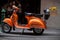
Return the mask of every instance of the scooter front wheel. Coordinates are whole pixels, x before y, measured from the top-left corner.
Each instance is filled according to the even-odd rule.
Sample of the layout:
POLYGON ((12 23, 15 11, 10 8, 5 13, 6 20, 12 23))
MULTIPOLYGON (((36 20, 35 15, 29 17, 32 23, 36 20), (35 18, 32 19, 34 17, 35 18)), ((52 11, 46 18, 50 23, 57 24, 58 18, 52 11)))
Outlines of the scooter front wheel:
POLYGON ((45 29, 34 28, 33 30, 34 34, 41 35, 43 34, 44 30, 45 29))
POLYGON ((10 27, 7 23, 2 23, 2 32, 6 33, 10 33, 11 29, 12 31, 12 27, 10 27))

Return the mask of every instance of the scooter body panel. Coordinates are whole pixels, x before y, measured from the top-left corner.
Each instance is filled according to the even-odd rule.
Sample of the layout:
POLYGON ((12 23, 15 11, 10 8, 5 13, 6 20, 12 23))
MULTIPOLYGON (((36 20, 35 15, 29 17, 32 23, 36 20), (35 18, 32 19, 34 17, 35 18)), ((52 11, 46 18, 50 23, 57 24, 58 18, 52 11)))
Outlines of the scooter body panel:
POLYGON ((26 29, 35 28, 39 28, 46 29, 46 25, 44 21, 40 18, 33 16, 24 16, 26 17, 28 21, 26 22, 29 22, 25 25, 24 26, 20 24, 17 22, 18 18, 18 14, 17 16, 16 12, 13 12, 12 16, 10 18, 6 18, 2 21, 4 22, 11 26, 11 27, 15 26, 17 28, 28 28, 26 29))
POLYGON ((10 18, 6 18, 2 21, 5 23, 7 23, 11 28, 13 25, 12 20, 10 18))

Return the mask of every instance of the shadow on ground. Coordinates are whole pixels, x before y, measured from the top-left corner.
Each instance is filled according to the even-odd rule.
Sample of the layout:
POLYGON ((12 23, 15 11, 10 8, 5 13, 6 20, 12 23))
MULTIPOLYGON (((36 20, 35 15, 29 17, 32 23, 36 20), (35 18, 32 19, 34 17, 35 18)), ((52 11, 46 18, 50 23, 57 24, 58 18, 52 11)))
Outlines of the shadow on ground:
POLYGON ((34 37, 39 36, 37 37, 42 36, 60 36, 60 35, 56 34, 51 33, 53 34, 48 33, 44 33, 41 35, 36 35, 33 33, 23 32, 25 33, 17 32, 11 32, 9 33, 5 33, 4 35, 0 35, 0 37, 29 37, 29 36, 33 37, 36 36, 34 37), (7 34, 8 34, 8 35, 7 36, 7 34), (13 36, 13 34, 14 34, 14 35, 13 36))

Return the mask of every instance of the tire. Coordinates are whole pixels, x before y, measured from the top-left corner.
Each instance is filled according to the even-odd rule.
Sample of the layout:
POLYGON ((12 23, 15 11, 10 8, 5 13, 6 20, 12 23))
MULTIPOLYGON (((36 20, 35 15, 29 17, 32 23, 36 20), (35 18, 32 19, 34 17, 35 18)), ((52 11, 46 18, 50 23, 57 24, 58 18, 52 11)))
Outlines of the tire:
POLYGON ((41 29, 35 28, 33 30, 34 34, 41 35, 43 34, 44 30, 45 29, 41 29))
POLYGON ((12 29, 12 27, 11 27, 6 23, 2 23, 2 32, 6 33, 10 33, 12 29))

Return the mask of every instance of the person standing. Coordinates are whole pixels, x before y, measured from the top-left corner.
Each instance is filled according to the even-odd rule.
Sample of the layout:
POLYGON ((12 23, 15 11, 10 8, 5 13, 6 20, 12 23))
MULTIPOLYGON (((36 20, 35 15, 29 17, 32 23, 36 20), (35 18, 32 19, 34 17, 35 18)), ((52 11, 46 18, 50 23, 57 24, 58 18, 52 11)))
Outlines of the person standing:
POLYGON ((10 3, 7 8, 7 13, 6 14, 7 16, 5 17, 9 18, 12 14, 13 10, 12 7, 12 3, 10 3))

